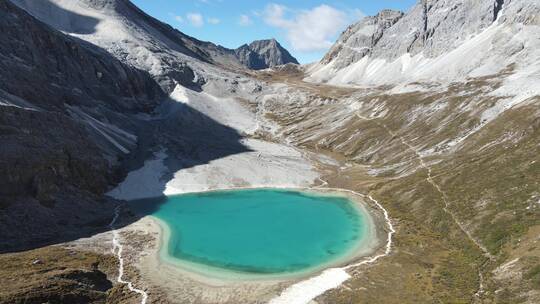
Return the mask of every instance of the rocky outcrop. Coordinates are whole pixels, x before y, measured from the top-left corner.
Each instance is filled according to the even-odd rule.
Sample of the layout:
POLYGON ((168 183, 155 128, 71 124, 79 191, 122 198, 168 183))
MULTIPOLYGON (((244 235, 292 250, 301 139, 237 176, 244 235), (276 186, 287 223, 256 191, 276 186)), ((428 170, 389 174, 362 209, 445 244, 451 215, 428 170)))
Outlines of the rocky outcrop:
MULTIPOLYGON (((217 158, 249 150, 240 142, 241 135, 237 131, 214 120, 188 105, 169 99, 163 89, 169 90, 183 84, 195 90, 200 89, 205 80, 197 74, 205 72, 227 82, 233 74, 215 65, 175 51, 174 46, 166 47, 167 39, 158 32, 146 28, 149 40, 137 42, 131 34, 125 39, 106 35, 107 31, 95 35, 96 23, 89 11, 81 12, 77 10, 84 2, 57 1, 66 7, 52 8, 53 1, 32 1, 35 15, 68 19, 51 26, 41 22, 10 1, 0 0, 0 147, 0 253, 37 247, 47 244, 56 244, 88 236, 107 229, 118 202, 104 195, 130 171, 140 167, 155 151, 162 149, 181 160, 168 163, 172 171, 209 162, 217 158), (138 48, 128 48, 134 43, 140 43, 138 48), (91 44, 96 39, 103 43, 99 45, 91 44), (195 68, 187 66, 187 57, 195 68), (63 28, 70 36, 55 29, 63 28), (147 73, 136 66, 146 67, 147 73)), ((89 7, 109 9, 108 14, 129 1, 84 1, 89 7)), ((115 17, 99 20, 119 26, 115 17)), ((119 225, 129 224, 137 216, 131 216, 119 225)))
POLYGON ((120 303, 119 295, 122 295, 122 286, 114 286, 106 274, 113 276, 116 272, 116 261, 114 256, 100 255, 86 251, 69 250, 56 246, 52 246, 33 250, 9 254, 0 255, 0 262, 3 266, 0 272, 0 281, 2 285, 0 292, 0 304, 27 303, 71 303, 75 304, 104 303, 120 303))
POLYGON ((393 25, 403 17, 403 13, 399 11, 385 10, 372 17, 366 17, 359 22, 348 27, 340 37, 339 39, 322 60, 321 63, 328 64, 339 57, 339 63, 335 68, 341 68, 356 62, 365 56, 373 52, 374 49, 386 30, 393 25))
POLYGON ((406 14, 397 11, 385 10, 373 17, 367 17, 358 23, 348 28, 341 36, 336 44, 322 62, 327 63, 336 58, 343 48, 344 64, 348 61, 355 62, 367 55, 379 58, 394 59, 405 53, 413 55, 422 52, 428 57, 435 57, 452 49, 459 43, 471 35, 477 33, 493 23, 501 9, 503 4, 502 0, 484 1, 428 0, 421 0, 406 14), (351 61, 350 53, 357 51, 351 61))
POLYGON ((128 0, 47 0, 43 1, 23 0, 10 0, 43 22, 58 30, 78 37, 103 48, 121 61, 142 70, 148 71, 167 93, 171 93, 178 83, 191 89, 200 91, 208 79, 223 72, 223 68, 239 70, 247 68, 259 69, 290 62, 297 62, 292 56, 275 41, 263 41, 258 44, 269 44, 269 48, 259 47, 245 51, 229 49, 213 43, 202 41, 187 35, 168 25, 148 15, 128 0))
POLYGON ((381 38, 373 52, 374 56, 391 60, 401 56, 405 53, 409 53, 413 56, 422 52, 426 57, 436 57, 453 49, 467 38, 483 30, 494 22, 494 1, 478 1, 468 0, 464 1, 448 0, 422 0, 407 14, 397 23, 389 29, 381 38))
POLYGON ((511 66, 518 69, 530 69, 536 62, 539 31, 533 27, 539 23, 540 5, 536 0, 492 0, 486 1, 464 0, 421 0, 405 14, 393 11, 384 11, 373 17, 367 17, 345 31, 323 60, 309 69, 307 80, 315 82, 327 82, 336 84, 391 85, 414 82, 442 82, 447 83, 465 80, 470 77, 482 77, 496 74, 511 66))
POLYGON ((246 44, 235 50, 237 56, 241 63, 251 69, 258 70, 269 68, 290 63, 299 64, 297 60, 284 48, 274 39, 267 40, 261 40, 255 41, 248 45, 246 44))
POLYGON ((83 235, 100 227, 105 227, 110 218, 115 204, 101 195, 122 176, 118 172, 119 161, 137 145, 123 145, 121 140, 116 141, 113 133, 121 133, 113 124, 124 127, 127 132, 136 132, 131 115, 151 112, 164 98, 164 94, 157 83, 146 73, 122 63, 106 52, 76 38, 69 37, 48 27, 8 1, 0 1, 0 136, 0 251, 13 250, 83 235))

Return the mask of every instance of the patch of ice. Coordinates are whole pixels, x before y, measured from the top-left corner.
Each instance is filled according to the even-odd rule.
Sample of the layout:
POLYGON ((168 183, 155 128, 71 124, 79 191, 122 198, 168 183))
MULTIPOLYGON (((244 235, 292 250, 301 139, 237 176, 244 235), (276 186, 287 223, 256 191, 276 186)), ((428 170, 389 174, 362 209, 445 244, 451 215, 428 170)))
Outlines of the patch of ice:
POLYGON ((163 196, 167 181, 162 179, 167 172, 167 168, 164 163, 167 155, 163 150, 154 154, 154 158, 145 161, 144 166, 137 170, 129 172, 125 180, 107 194, 108 196, 122 200, 131 200, 163 196))
POLYGON ((339 287, 344 282, 348 280, 351 276, 342 268, 332 268, 326 270, 319 275, 291 286, 282 293, 282 295, 271 300, 268 304, 306 304, 318 296, 329 290, 339 287))

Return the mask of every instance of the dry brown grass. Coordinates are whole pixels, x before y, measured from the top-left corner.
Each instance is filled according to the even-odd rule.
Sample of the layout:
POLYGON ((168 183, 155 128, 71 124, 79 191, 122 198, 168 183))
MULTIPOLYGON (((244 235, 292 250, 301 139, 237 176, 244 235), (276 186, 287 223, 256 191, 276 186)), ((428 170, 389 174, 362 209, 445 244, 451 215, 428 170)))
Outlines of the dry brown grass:
POLYGON ((495 98, 481 96, 499 85, 498 78, 475 79, 463 84, 455 84, 445 91, 433 93, 386 94, 379 89, 369 92, 343 92, 332 97, 333 87, 302 83, 299 76, 266 75, 267 80, 287 83, 310 96, 313 103, 298 105, 293 102, 275 103, 267 116, 282 125, 297 145, 332 156, 350 167, 323 167, 330 185, 373 194, 389 211, 397 227, 393 254, 372 266, 362 269, 340 289, 328 293, 318 299, 319 303, 472 303, 534 303, 538 296, 532 283, 540 277, 534 270, 540 259, 537 235, 531 234, 540 224, 540 205, 533 207, 532 199, 536 194, 540 198, 540 100, 531 100, 528 106, 509 110, 465 140, 458 149, 442 150, 423 159, 431 168, 434 180, 443 190, 450 205, 448 209, 475 240, 487 248, 497 259, 490 262, 444 209, 445 205, 440 193, 426 180, 428 172, 419 165, 419 157, 404 145, 403 140, 420 151, 432 148, 449 139, 456 138, 480 124, 479 114, 499 100, 495 98), (344 96, 356 96, 363 105, 357 113, 368 114, 382 104, 386 114, 378 118, 360 119, 351 111, 345 112, 339 100, 344 96), (512 276, 495 276, 493 270, 512 259, 518 258, 512 276), (317 99, 331 97, 336 101, 323 105, 316 103, 317 99), (386 168, 385 172, 373 177, 368 170, 386 168), (476 297, 482 277, 484 292, 476 297), (434 108, 418 114, 417 110, 434 108), (481 148, 498 141, 489 148, 481 148), (510 133, 516 135, 508 139, 510 133))

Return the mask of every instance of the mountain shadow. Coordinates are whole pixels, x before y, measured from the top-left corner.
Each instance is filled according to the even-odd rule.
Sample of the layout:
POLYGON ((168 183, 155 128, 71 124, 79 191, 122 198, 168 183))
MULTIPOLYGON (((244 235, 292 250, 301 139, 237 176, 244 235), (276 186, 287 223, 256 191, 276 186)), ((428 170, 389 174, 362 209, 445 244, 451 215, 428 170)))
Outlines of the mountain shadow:
MULTIPOLYGON (((124 117, 133 127, 130 131, 138 137, 137 146, 130 153, 119 157, 118 166, 110 167, 105 159, 110 156, 106 150, 115 148, 103 134, 94 130, 88 123, 63 114, 24 109, 14 106, 2 106, 0 117, 0 172, 3 177, 0 188, 0 253, 32 249, 88 237, 108 230, 116 207, 124 202, 107 197, 105 193, 123 179, 129 171, 138 169, 158 151, 164 151, 166 169, 160 173, 160 182, 154 190, 159 201, 167 183, 179 171, 206 164, 214 160, 236 154, 250 152, 241 142, 242 136, 234 129, 220 124, 202 113, 184 104, 177 104, 178 112, 165 118, 147 121, 124 117)), ((121 218, 117 227, 128 225, 140 219, 143 215, 127 212, 121 218)), ((7 103, 4 99, 0 98, 0 103, 7 103)))
POLYGON ((86 35, 95 33, 97 30, 96 28, 100 20, 96 18, 89 16, 78 14, 60 7, 53 2, 48 0, 8 0, 28 11, 33 11, 36 17, 41 20, 46 20, 55 28, 63 32, 86 35))
MULTIPOLYGON (((157 151, 164 150, 168 155, 166 179, 179 170, 207 163, 213 160, 250 151, 241 142, 242 135, 187 105, 170 100, 153 78, 146 72, 124 64, 100 48, 65 35, 45 25, 8 1, 0 1, 0 119, 0 253, 26 250, 88 237, 108 230, 116 208, 123 203, 106 196, 107 192, 124 179, 128 172, 139 167, 157 151)), ((135 216, 122 216, 122 226, 139 219, 135 216)))

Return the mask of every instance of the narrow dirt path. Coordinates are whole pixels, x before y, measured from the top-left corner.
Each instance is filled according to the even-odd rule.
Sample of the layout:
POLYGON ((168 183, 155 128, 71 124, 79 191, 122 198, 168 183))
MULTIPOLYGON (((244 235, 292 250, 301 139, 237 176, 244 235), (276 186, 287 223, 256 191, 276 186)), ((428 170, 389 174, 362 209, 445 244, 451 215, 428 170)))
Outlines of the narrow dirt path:
MULTIPOLYGON (((431 167, 425 163, 425 162, 419 150, 409 143, 401 136, 394 132, 384 124, 375 121, 376 118, 371 118, 365 117, 357 113, 356 116, 363 120, 374 121, 376 124, 385 129, 388 134, 395 138, 398 138, 404 146, 406 146, 408 150, 412 151, 415 155, 421 167, 427 171, 427 182, 433 186, 440 195, 444 205, 443 211, 448 214, 464 234, 482 251, 483 255, 491 261, 495 260, 494 256, 490 254, 488 250, 477 240, 473 237, 471 232, 467 230, 465 226, 461 223, 455 214, 449 209, 450 205, 446 194, 440 185, 434 181, 431 167)), ((484 292, 484 277, 480 269, 478 273, 479 285, 478 289, 474 296, 478 300, 484 292)), ((482 267, 486 264, 484 263, 481 267, 482 267)))
POLYGON ((141 304, 146 304, 148 298, 148 294, 144 291, 140 289, 134 288, 132 281, 126 281, 123 279, 124 273, 124 260, 122 255, 123 247, 120 241, 120 237, 118 232, 115 228, 115 225, 118 220, 120 213, 120 205, 115 210, 113 219, 109 225, 112 231, 113 236, 112 241, 113 246, 112 251, 117 257, 119 262, 117 282, 121 284, 127 284, 128 288, 132 292, 138 293, 141 297, 141 304))
POLYGON ((446 194, 440 186, 434 180, 432 174, 432 170, 430 166, 426 164, 418 149, 417 149, 409 143, 401 136, 400 136, 394 132, 385 125, 381 123, 375 121, 375 118, 368 118, 363 116, 359 114, 356 114, 358 118, 365 120, 374 121, 378 125, 385 129, 387 133, 394 137, 399 139, 403 145, 407 146, 407 149, 414 153, 418 160, 421 167, 427 171, 427 176, 426 180, 435 188, 440 195, 445 205, 443 209, 452 219, 458 226, 463 233, 483 252, 484 256, 490 259, 490 260, 494 260, 494 258, 484 246, 472 236, 471 232, 467 230, 463 224, 459 220, 455 214, 449 210, 450 205, 446 194))

